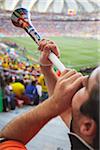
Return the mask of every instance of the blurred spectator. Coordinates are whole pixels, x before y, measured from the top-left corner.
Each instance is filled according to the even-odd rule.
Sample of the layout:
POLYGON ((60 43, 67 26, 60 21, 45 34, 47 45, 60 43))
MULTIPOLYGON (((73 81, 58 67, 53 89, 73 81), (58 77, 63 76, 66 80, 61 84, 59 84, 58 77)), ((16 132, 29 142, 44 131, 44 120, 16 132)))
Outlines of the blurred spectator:
POLYGON ((35 80, 34 79, 31 83, 26 86, 25 94, 29 99, 29 104, 34 105, 38 105, 39 103, 39 98, 38 91, 36 85, 37 81, 35 80))
POLYGON ((18 79, 13 83, 11 83, 11 86, 16 97, 16 102, 18 106, 22 106, 24 103, 24 96, 25 88, 23 82, 23 80, 18 79))
POLYGON ((14 110, 15 108, 15 96, 13 92, 12 88, 10 84, 11 80, 10 79, 12 78, 9 77, 5 79, 5 85, 6 83, 4 90, 4 96, 3 101, 4 111, 14 110))
POLYGON ((25 88, 22 80, 18 79, 15 79, 17 80, 13 83, 11 83, 12 88, 15 95, 19 97, 21 97, 23 94, 25 90, 25 88))
POLYGON ((38 79, 38 83, 41 85, 42 89, 42 94, 40 102, 41 100, 41 102, 48 98, 48 92, 47 87, 45 83, 44 76, 42 73, 38 79))
POLYGON ((25 89, 26 87, 30 82, 30 78, 28 74, 27 73, 24 77, 24 80, 23 78, 25 89))
POLYGON ((37 85, 36 85, 39 97, 39 100, 41 100, 42 92, 42 87, 37 81, 37 85))
POLYGON ((5 58, 2 63, 2 67, 8 69, 9 67, 9 63, 5 58))

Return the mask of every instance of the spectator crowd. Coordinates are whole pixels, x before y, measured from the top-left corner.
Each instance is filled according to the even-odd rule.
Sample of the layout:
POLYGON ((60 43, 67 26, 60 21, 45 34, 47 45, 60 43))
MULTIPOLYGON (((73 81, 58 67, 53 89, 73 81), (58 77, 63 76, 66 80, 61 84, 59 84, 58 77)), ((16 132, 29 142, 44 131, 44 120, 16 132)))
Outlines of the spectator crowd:
POLYGON ((0 63, 1 61, 0 70, 0 80, 3 97, 2 99, 3 101, 3 111, 10 111, 11 109, 13 110, 17 107, 15 106, 21 107, 24 105, 37 105, 46 99, 47 99, 48 95, 47 87, 46 87, 45 83, 44 76, 41 72, 40 68, 38 64, 31 65, 27 63, 17 61, 17 59, 13 58, 8 55, 8 53, 5 53, 4 55, 0 57, 0 63))

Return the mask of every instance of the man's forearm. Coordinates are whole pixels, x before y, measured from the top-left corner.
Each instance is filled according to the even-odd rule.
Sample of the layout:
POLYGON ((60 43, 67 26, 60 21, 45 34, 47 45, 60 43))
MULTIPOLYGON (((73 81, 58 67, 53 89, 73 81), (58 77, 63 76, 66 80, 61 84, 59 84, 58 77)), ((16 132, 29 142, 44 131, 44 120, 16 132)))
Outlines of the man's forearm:
MULTIPOLYGON (((41 67, 42 73, 44 74, 46 82, 46 84, 48 88, 49 96, 51 96, 53 94, 56 83, 58 78, 53 69, 54 68, 46 67, 41 67)), ((71 106, 69 109, 65 109, 67 110, 60 115, 60 116, 68 128, 69 126, 70 128, 71 114, 71 106)), ((70 70, 68 69, 67 69, 68 71, 70 70)))
POLYGON ((54 104, 52 103, 52 99, 50 98, 44 102, 23 115, 22 115, 18 117, 12 121, 3 129, 2 128, 1 134, 0 132, 1 137, 8 139, 13 139, 19 141, 20 141, 25 144, 38 133, 41 128, 51 119, 57 115, 57 112, 55 107, 54 109, 54 104))
POLYGON ((46 83, 48 90, 49 95, 50 97, 53 93, 55 87, 56 81, 57 83, 57 78, 58 78, 53 69, 54 68, 46 67, 41 66, 42 73, 44 74, 46 83))

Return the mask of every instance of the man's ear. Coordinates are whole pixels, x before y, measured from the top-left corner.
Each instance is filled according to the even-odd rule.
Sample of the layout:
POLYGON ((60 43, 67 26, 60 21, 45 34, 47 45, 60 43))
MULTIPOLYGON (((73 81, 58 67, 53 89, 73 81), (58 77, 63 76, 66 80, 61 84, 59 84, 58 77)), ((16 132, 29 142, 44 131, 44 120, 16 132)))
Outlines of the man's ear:
POLYGON ((94 135, 95 137, 96 131, 96 124, 94 120, 90 118, 86 117, 83 121, 80 126, 80 133, 85 136, 93 136, 94 135))

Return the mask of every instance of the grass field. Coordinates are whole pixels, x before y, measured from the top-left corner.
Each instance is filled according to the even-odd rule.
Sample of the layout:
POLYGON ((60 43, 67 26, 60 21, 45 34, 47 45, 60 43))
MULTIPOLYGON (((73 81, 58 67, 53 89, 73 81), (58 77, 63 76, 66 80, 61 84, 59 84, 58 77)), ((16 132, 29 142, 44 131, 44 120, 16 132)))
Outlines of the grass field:
MULTIPOLYGON (((77 38, 59 37, 51 37, 48 39, 51 39, 55 41, 58 45, 60 50, 61 56, 61 60, 64 64, 66 67, 70 67, 78 69, 78 68, 90 66, 94 66, 98 64, 99 58, 99 50, 98 52, 99 41, 94 39, 89 39, 77 38)), ((17 37, 13 38, 6 38, 4 39, 10 40, 15 42, 19 45, 25 47, 27 50, 27 55, 29 55, 35 57, 35 51, 37 50, 37 46, 34 42, 30 37, 17 37)))

